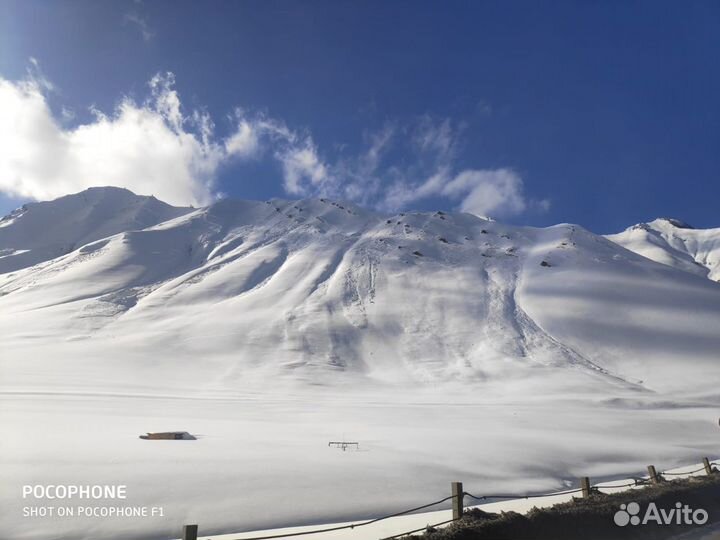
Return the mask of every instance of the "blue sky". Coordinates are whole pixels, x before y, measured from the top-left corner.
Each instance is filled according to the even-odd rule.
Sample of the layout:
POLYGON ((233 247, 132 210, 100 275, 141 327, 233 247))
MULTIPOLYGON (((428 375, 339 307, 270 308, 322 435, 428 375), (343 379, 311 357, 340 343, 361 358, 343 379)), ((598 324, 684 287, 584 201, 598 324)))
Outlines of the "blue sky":
POLYGON ((0 124, 0 143, 11 149, 0 161, 0 210, 2 214, 26 200, 47 198, 108 182, 179 203, 201 204, 222 195, 247 198, 333 196, 386 211, 445 209, 488 213, 508 222, 537 225, 574 221, 598 232, 612 232, 660 216, 678 217, 700 227, 719 226, 720 174, 720 4, 716 2, 299 2, 185 2, 0 1, 0 124))

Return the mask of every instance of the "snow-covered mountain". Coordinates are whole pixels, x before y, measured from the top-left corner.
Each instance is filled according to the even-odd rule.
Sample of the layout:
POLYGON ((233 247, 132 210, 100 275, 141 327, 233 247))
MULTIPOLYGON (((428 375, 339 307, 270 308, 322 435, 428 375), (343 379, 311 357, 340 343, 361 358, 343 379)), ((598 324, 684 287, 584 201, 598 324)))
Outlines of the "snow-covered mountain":
POLYGON ((606 236, 611 240, 639 254, 656 261, 716 281, 720 281, 720 228, 699 230, 679 220, 668 218, 660 218, 650 222, 637 224, 620 233, 606 236))
POLYGON ((91 188, 78 194, 66 196, 53 201, 27 204, 0 220, 0 273, 10 272, 64 255, 92 241, 126 231, 143 229, 189 212, 192 208, 175 208, 152 197, 137 196, 126 189, 106 187, 102 188, 91 188))
POLYGON ((0 445, 0 506, 6 511, 5 536, 33 540, 64 538, 166 538, 178 536, 180 523, 199 523, 204 534, 371 517, 424 504, 447 491, 449 481, 462 478, 473 491, 520 492, 562 489, 580 475, 599 479, 639 473, 651 460, 659 466, 694 462, 717 451, 717 382, 720 377, 720 284, 697 274, 652 261, 579 226, 564 224, 544 229, 509 226, 467 214, 411 213, 384 216, 331 200, 222 201, 202 209, 177 208, 121 190, 104 188, 26 206, 0 222, 0 432, 7 434, 0 445), (24 518, 21 486, 31 483, 128 485, 130 505, 165 507, 165 515, 145 518, 24 518), (198 437, 189 444, 138 439, 141 432, 187 430, 198 437), (326 443, 346 436, 361 442, 361 452, 338 452, 326 443))
MULTIPOLYGON (((527 376, 546 366, 581 371, 601 386, 658 390, 712 384, 720 372, 720 285, 697 275, 655 262, 620 247, 614 241, 647 255, 624 237, 658 238, 677 248, 673 265, 685 270, 696 263, 683 259, 683 252, 716 265, 718 250, 699 240, 703 232, 679 227, 659 222, 606 239, 575 225, 559 225, 543 229, 509 226, 467 214, 419 213, 381 215, 330 200, 222 201, 202 209, 174 208, 153 199, 110 188, 97 188, 49 202, 27 205, 0 222, 0 326, 5 350, 46 347, 70 357, 123 354, 106 375, 116 385, 130 384, 138 378, 162 378, 169 385, 228 389, 271 377, 319 383, 346 381, 418 382, 470 381, 527 376)), ((28 370, 7 370, 6 384, 27 384, 28 370)))

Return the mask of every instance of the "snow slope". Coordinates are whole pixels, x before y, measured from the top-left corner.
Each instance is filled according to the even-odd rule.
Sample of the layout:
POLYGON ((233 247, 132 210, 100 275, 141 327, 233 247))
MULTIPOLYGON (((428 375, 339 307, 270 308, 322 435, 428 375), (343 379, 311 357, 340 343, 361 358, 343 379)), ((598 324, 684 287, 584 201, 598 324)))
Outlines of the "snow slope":
POLYGON ((698 230, 678 220, 666 218, 660 218, 648 223, 637 224, 620 233, 606 236, 607 238, 624 247, 655 261, 720 282, 720 228, 698 230))
POLYGON ((98 189, 35 206, 2 221, 0 250, 37 252, 0 272, 0 429, 17 437, 0 439, 0 508, 6 509, 5 525, 12 538, 165 538, 175 536, 181 523, 196 521, 211 533, 348 520, 400 510, 444 496, 449 481, 459 479, 502 491, 559 488, 582 473, 603 478, 638 471, 651 460, 668 465, 696 460, 716 448, 720 335, 720 284, 650 260, 573 224, 542 229, 510 226, 466 214, 410 213, 387 216, 329 200, 222 201, 202 209, 177 209, 118 190, 98 189), (165 505, 164 518, 133 520, 59 520, 22 517, 22 483, 128 483, 132 504, 165 505), (186 430, 198 435, 198 441, 157 443, 136 439, 140 432, 186 430), (344 436, 361 442, 362 452, 338 454, 326 442, 344 436), (87 199, 112 202, 100 212, 87 212, 87 199), (152 209, 144 223, 130 209, 146 205, 152 209), (67 238, 57 257, 47 255, 67 238))
POLYGON ((542 229, 507 226, 468 215, 435 213, 382 216, 329 200, 278 201, 224 201, 190 212, 116 190, 93 190, 34 207, 8 221, 1 230, 0 249, 28 249, 27 254, 44 253, 65 234, 72 251, 41 264, 0 274, 0 320, 6 347, 47 342, 105 347, 109 339, 141 356, 164 350, 175 359, 187 356, 207 362, 201 381, 231 390, 253 378, 275 377, 319 383, 357 375, 364 380, 432 382, 453 380, 474 381, 517 375, 518 370, 559 365, 595 376, 600 384, 653 389, 685 388, 689 365, 720 375, 716 355, 720 347, 720 287, 715 283, 651 262, 575 225, 563 225, 542 229), (142 217, 152 224, 141 228, 137 209, 151 207, 142 217), (98 204, 113 198, 116 208, 98 211, 98 204), (178 217, 155 224, 163 213, 178 217), (133 229, 118 233, 118 227, 130 223, 133 229))
POLYGON ((190 208, 175 208, 152 197, 138 196, 127 190, 120 188, 106 187, 102 188, 91 188, 81 193, 63 197, 53 201, 27 204, 0 220, 0 273, 9 272, 37 264, 66 254, 92 241, 125 231, 143 229, 188 212, 190 208))

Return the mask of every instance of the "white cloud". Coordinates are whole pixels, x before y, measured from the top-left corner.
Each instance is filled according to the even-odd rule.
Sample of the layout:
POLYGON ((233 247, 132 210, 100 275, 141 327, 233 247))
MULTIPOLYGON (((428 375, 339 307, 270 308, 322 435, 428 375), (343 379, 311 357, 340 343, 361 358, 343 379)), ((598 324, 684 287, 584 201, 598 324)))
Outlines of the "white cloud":
POLYGON ((383 206, 387 210, 395 210, 404 208, 417 201, 425 198, 440 194, 444 185, 449 181, 449 171, 444 167, 438 169, 423 181, 419 183, 414 183, 408 180, 401 174, 402 178, 392 183, 387 190, 383 206))
POLYGON ((456 156, 459 145, 459 134, 464 126, 454 126, 449 119, 436 119, 423 115, 415 125, 407 128, 414 153, 409 166, 404 169, 395 169, 395 179, 386 190, 384 199, 380 206, 387 210, 398 210, 428 197, 442 197, 458 202, 458 210, 484 216, 507 216, 520 214, 530 207, 542 211, 549 207, 549 201, 529 201, 524 194, 523 180, 516 172, 508 168, 492 169, 466 169, 456 172, 456 156))
POLYGON ((350 157, 342 156, 332 161, 324 161, 317 146, 310 134, 293 131, 280 121, 261 116, 251 120, 242 117, 236 137, 247 143, 241 146, 253 149, 248 154, 257 155, 262 140, 274 148, 273 155, 282 166, 284 191, 293 196, 326 196, 343 198, 389 211, 397 211, 423 199, 437 197, 457 201, 459 210, 480 215, 506 216, 520 214, 530 207, 541 211, 549 206, 549 201, 528 201, 524 194, 523 179, 514 171, 507 168, 493 169, 470 169, 454 172, 462 125, 455 125, 448 119, 434 119, 426 114, 413 124, 399 127, 394 124, 387 124, 378 132, 364 135, 366 150, 350 157), (382 166, 391 147, 399 152, 396 162, 382 166))
POLYGON ((173 129, 177 132, 181 131, 184 119, 180 109, 181 108, 180 99, 176 90, 174 90, 175 78, 173 73, 168 72, 164 74, 159 73, 152 77, 149 84, 154 102, 154 110, 163 116, 173 129))
POLYGON ((238 108, 235 115, 237 119, 237 128, 234 134, 224 142, 226 151, 242 158, 250 159, 259 158, 267 147, 272 150, 272 156, 281 166, 283 177, 283 187, 288 194, 302 196, 317 195, 326 193, 325 189, 331 187, 325 184, 330 182, 329 168, 321 158, 316 145, 309 134, 303 134, 290 129, 281 121, 259 114, 251 117, 238 108))
POLYGON ((396 209, 403 208, 417 201, 431 197, 442 197, 459 202, 458 209, 463 212, 467 212, 480 216, 493 216, 500 217, 520 214, 531 206, 540 211, 549 209, 549 201, 529 201, 524 194, 524 186, 522 178, 514 171, 508 168, 476 170, 478 169, 466 169, 452 176, 450 166, 445 166, 438 169, 423 182, 416 184, 405 182, 397 182, 388 189, 385 205, 387 209, 396 209))
POLYGON ((213 199, 214 180, 218 167, 232 156, 248 157, 248 144, 240 144, 248 127, 239 122, 236 132, 227 141, 219 142, 214 136, 214 127, 208 115, 196 111, 184 116, 172 74, 154 76, 150 82, 151 98, 141 105, 125 97, 116 109, 108 114, 93 108, 94 121, 67 130, 54 116, 45 97, 52 85, 32 76, 17 82, 0 79, 0 191, 12 196, 43 200, 53 198, 93 186, 110 185, 127 188, 139 194, 152 194, 174 205, 205 204, 213 199))
POLYGON ((225 150, 230 154, 236 155, 243 158, 254 158, 259 154, 260 148, 260 144, 258 130, 248 121, 244 119, 240 119, 235 133, 225 141, 225 150))
POLYGON ((512 215, 519 214, 526 210, 527 204, 523 191, 523 182, 519 175, 510 169, 498 169, 494 170, 464 170, 442 187, 441 193, 452 198, 461 198, 460 210, 482 216, 493 215, 512 215))
POLYGON ((54 87, 42 74, 37 61, 33 60, 25 81, 0 81, 0 192, 17 198, 49 199, 95 186, 109 185, 127 188, 139 194, 152 194, 169 203, 179 205, 205 205, 219 196, 214 185, 219 168, 227 162, 268 158, 277 163, 285 192, 295 197, 324 196, 350 200, 387 211, 397 211, 431 196, 453 201, 460 210, 481 215, 507 216, 521 213, 530 208, 541 212, 549 207, 549 200, 535 201, 526 199, 522 178, 510 168, 458 170, 457 159, 463 125, 425 115, 408 124, 388 123, 375 133, 364 133, 362 150, 347 154, 345 145, 336 145, 333 159, 328 159, 308 131, 290 129, 284 122, 262 113, 249 113, 238 107, 230 118, 231 132, 226 138, 218 138, 212 119, 204 111, 184 111, 172 73, 157 74, 149 82, 149 98, 140 104, 126 97, 109 114, 93 107, 93 121, 72 127, 66 127, 74 119, 63 110, 57 120, 48 104, 47 95, 54 87))
POLYGON ((292 146, 287 149, 279 151, 277 155, 282 164, 284 173, 284 187, 287 192, 294 195, 306 195, 320 189, 322 185, 328 178, 327 168, 318 156, 316 149, 311 143, 301 147, 292 146))
POLYGON ((215 135, 215 126, 208 115, 199 111, 184 113, 172 73, 158 74, 149 81, 150 98, 141 105, 126 97, 111 114, 92 108, 94 121, 71 128, 62 127, 69 121, 64 111, 57 120, 48 105, 47 94, 53 86, 40 75, 37 62, 32 60, 33 69, 25 80, 14 82, 0 78, 0 179, 0 191, 12 196, 43 200, 53 198, 93 186, 110 185, 127 188, 139 194, 152 194, 173 205, 202 205, 213 201, 216 174, 219 167, 231 159, 257 159, 267 146, 282 168, 285 190, 291 195, 323 194, 330 179, 328 168, 321 158, 311 136, 293 131, 280 121, 258 114, 251 118, 238 109, 233 120, 233 132, 221 141, 215 135))

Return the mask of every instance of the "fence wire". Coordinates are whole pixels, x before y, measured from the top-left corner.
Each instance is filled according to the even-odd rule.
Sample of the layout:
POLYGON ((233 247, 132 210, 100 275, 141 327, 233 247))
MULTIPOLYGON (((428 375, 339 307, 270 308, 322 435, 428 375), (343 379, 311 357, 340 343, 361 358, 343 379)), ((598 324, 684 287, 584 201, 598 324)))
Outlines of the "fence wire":
POLYGON ((676 473, 668 472, 662 472, 658 473, 659 475, 668 476, 678 476, 695 474, 695 473, 706 470, 704 466, 700 468, 692 471, 682 472, 674 472, 676 473))
POLYGON ((254 537, 239 539, 237 540, 267 540, 300 536, 329 532, 347 529, 353 529, 365 526, 392 518, 408 514, 435 506, 443 503, 455 497, 451 495, 440 500, 410 509, 392 514, 357 523, 346 525, 315 530, 281 534, 275 535, 254 537))
MULTIPOLYGON (((420 506, 399 512, 372 519, 351 524, 299 532, 241 538, 235 540, 270 540, 310 535, 349 529, 359 528, 392 518, 409 514, 441 504, 455 498, 451 495, 442 499, 420 506)), ((484 501, 494 499, 530 499, 573 494, 583 492, 582 487, 558 492, 551 492, 524 494, 516 494, 476 495, 463 491, 463 495, 478 501, 484 501)), ((614 489, 646 485, 650 483, 650 478, 634 478, 632 483, 617 485, 604 486, 597 484, 590 486, 590 492, 597 492, 602 489, 614 489)), ((452 519, 381 539, 382 540, 394 540, 398 538, 450 523, 456 520, 452 519)), ((673 473, 669 472, 659 472, 658 476, 677 476, 690 475, 705 470, 704 466, 693 471, 673 473)), ((718 471, 713 466, 719 464, 720 460, 710 462, 711 470, 718 471)))

